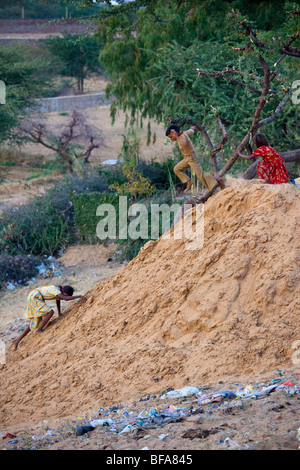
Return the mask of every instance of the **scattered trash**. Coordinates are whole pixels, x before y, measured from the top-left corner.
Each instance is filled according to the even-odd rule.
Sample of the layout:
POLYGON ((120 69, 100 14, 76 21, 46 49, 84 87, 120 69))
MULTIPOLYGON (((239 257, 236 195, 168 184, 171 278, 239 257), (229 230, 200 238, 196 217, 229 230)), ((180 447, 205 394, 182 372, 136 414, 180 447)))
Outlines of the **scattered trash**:
POLYGON ((276 384, 275 382, 275 384, 265 387, 260 390, 256 390, 251 393, 244 393, 244 389, 242 392, 237 392, 238 397, 251 398, 257 398, 261 397, 265 395, 268 395, 276 390, 285 390, 288 394, 292 395, 293 394, 299 393, 298 387, 295 386, 295 389, 291 390, 288 385, 284 384, 276 384))
POLYGON ((80 436, 85 434, 89 432, 94 430, 95 428, 94 426, 88 425, 84 425, 82 426, 77 426, 76 431, 76 436, 80 436))
POLYGON ((199 394, 200 390, 198 388, 190 386, 188 386, 181 389, 168 391, 163 395, 161 397, 163 400, 166 396, 169 397, 174 398, 178 398, 187 397, 195 394, 199 394))
POLYGON ((10 438, 13 439, 11 438, 16 438, 17 436, 10 433, 5 434, 7 435, 2 436, 2 439, 10 438))
POLYGON ((113 424, 113 420, 111 419, 97 419, 99 420, 94 420, 90 421, 90 425, 93 427, 100 426, 109 426, 113 424))
POLYGON ((103 161, 98 164, 100 165, 116 165, 122 162, 124 160, 109 159, 104 161, 103 161))
POLYGON ((7 282, 6 287, 6 289, 10 291, 14 291, 16 288, 16 286, 10 282, 7 282))
MULTIPOLYGON (((161 427, 168 426, 167 430, 172 429, 171 424, 187 420, 187 423, 197 423, 195 428, 182 430, 181 439, 206 439, 210 435, 224 431, 217 441, 226 448, 233 449, 253 449, 246 444, 232 440, 232 435, 224 434, 225 427, 229 427, 227 423, 207 429, 205 427, 211 419, 206 420, 204 415, 210 415, 219 409, 224 415, 243 407, 246 399, 265 397, 276 391, 294 396, 299 392, 298 387, 291 381, 284 379, 275 379, 266 383, 248 385, 241 387, 236 391, 224 390, 206 395, 201 395, 202 391, 210 389, 210 387, 186 387, 176 390, 168 389, 164 392, 165 398, 182 398, 191 397, 190 401, 182 400, 175 405, 169 403, 162 409, 155 407, 151 407, 140 410, 130 411, 130 405, 114 405, 108 408, 99 408, 100 418, 90 419, 87 424, 76 426, 75 436, 82 436, 94 430, 98 427, 106 427, 106 431, 130 439, 138 440, 151 438, 148 430, 161 427), (202 408, 198 408, 194 405, 196 401, 202 408), (195 394, 199 396, 196 400, 191 396, 195 394), (180 404, 190 404, 185 407, 180 404), (209 407, 204 408, 205 404, 209 407), (230 400, 231 404, 227 405, 230 400)), ((12 434, 8 433, 4 436, 0 435, 4 439, 8 439, 7 444, 11 446, 18 445, 12 449, 25 449, 18 444, 25 438, 18 438, 12 434)), ((29 437, 31 443, 35 442, 38 449, 39 443, 46 437, 55 436, 50 428, 46 433, 29 437)), ((279 412, 287 406, 279 403, 267 410, 271 412, 279 412)), ((167 433, 158 433, 157 440, 163 441, 172 435, 167 433)), ((300 443, 300 427, 297 432, 297 439, 300 443)), ((264 403, 276 403, 267 399, 264 403)), ((83 423, 82 418, 76 418, 83 423)), ((143 450, 149 450, 146 446, 143 450)))
POLYGON ((198 402, 199 406, 204 405, 212 403, 219 403, 227 399, 231 400, 232 399, 237 398, 237 395, 230 391, 223 391, 221 392, 214 393, 201 397, 201 398, 198 402))
POLYGON ((184 432, 181 437, 185 439, 187 438, 189 439, 193 439, 197 438, 202 439, 206 438, 210 434, 209 430, 204 430, 197 428, 199 429, 191 429, 184 432))
POLYGON ((122 431, 121 430, 119 434, 128 433, 132 431, 133 431, 132 426, 130 425, 128 425, 124 427, 122 431))
POLYGON ((233 448, 238 450, 241 449, 241 446, 237 443, 229 438, 226 438, 224 441, 224 446, 227 448, 233 448))

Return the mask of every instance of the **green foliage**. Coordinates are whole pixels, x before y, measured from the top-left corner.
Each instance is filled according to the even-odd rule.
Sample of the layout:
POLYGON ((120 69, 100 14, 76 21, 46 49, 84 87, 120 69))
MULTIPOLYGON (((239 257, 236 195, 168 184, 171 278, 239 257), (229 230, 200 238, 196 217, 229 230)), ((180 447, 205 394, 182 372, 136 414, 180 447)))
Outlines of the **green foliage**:
POLYGON ((24 6, 25 10, 25 19, 46 19, 65 18, 66 6, 68 6, 69 17, 76 18, 83 16, 89 16, 95 14, 95 5, 89 8, 81 9, 68 2, 41 0, 16 0, 13 2, 7 2, 7 0, 1 0, 0 5, 0 18, 7 19, 21 19, 21 7, 24 6))
POLYGON ((121 185, 117 182, 111 185, 109 188, 112 191, 116 191, 118 195, 129 194, 133 200, 142 195, 146 195, 148 196, 152 195, 155 190, 155 188, 151 183, 149 179, 142 176, 135 168, 134 162, 130 162, 123 166, 123 174, 128 180, 121 185))
POLYGON ((154 161, 150 162, 140 161, 136 164, 135 168, 137 172, 141 173, 143 177, 150 179, 151 184, 155 186, 157 190, 163 190, 167 191, 170 186, 173 187, 180 182, 180 181, 173 171, 173 168, 178 160, 169 158, 160 163, 154 161))
POLYGON ((127 133, 122 135, 123 137, 123 141, 121 149, 118 156, 119 160, 120 160, 126 163, 134 162, 137 163, 140 157, 140 138, 137 134, 135 130, 131 128, 127 133))
POLYGON ((0 106, 0 143, 8 139, 13 139, 17 140, 16 126, 24 114, 25 109, 32 106, 32 99, 38 97, 43 94, 44 90, 50 88, 49 70, 51 66, 51 61, 40 54, 33 54, 31 48, 21 45, 16 44, 12 45, 0 46, 0 79, 5 83, 6 91, 6 103, 0 106))
POLYGON ((94 192, 87 194, 78 194, 72 197, 72 201, 75 215, 75 223, 76 229, 82 240, 86 239, 90 240, 91 236, 96 238, 96 227, 100 219, 96 215, 98 206, 102 204, 111 204, 116 210, 117 218, 118 216, 119 198, 117 194, 111 193, 102 193, 94 192))
POLYGON ((0 217, 0 253, 5 253, 14 255, 19 254, 30 254, 38 256, 45 255, 53 255, 62 247, 68 244, 70 240, 68 229, 68 221, 54 209, 49 195, 46 195, 37 197, 31 202, 25 205, 4 211, 0 217))
POLYGON ((87 33, 79 34, 74 34, 64 33, 62 37, 53 37, 44 41, 49 47, 51 53, 61 61, 62 65, 62 74, 76 78, 78 83, 78 90, 83 91, 83 87, 84 79, 92 72, 98 72, 102 70, 99 61, 99 52, 101 48, 101 43, 97 37, 87 33))
MULTIPOLYGON (((120 108, 130 115, 131 123, 150 118, 166 124, 169 116, 175 117, 179 114, 187 115, 205 126, 213 142, 217 144, 223 138, 211 107, 218 109, 230 135, 230 140, 226 145, 220 163, 226 162, 250 126, 259 95, 249 89, 248 85, 261 91, 263 84, 259 77, 263 77, 262 69, 258 59, 258 49, 246 50, 250 39, 239 31, 243 29, 240 22, 244 20, 257 31, 258 38, 264 42, 263 56, 271 66, 271 73, 275 70, 274 65, 281 55, 280 49, 299 29, 299 16, 288 13, 297 8, 297 2, 282 0, 275 2, 268 0, 249 2, 245 0, 217 1, 212 0, 176 2, 138 0, 128 3, 116 2, 120 5, 99 11, 100 29, 106 43, 100 55, 110 79, 107 91, 116 98, 111 110, 112 121, 120 108), (221 77, 197 76, 196 68, 209 72, 220 71, 227 67, 234 68, 241 74, 232 77, 246 83, 245 87, 221 77)), ((299 107, 289 101, 274 121, 262 131, 267 134, 272 145, 282 151, 299 147, 299 107)), ((261 115, 262 119, 273 113, 288 88, 297 77, 297 58, 287 56, 275 67, 278 72, 272 83, 272 88, 278 91, 269 97, 261 115)), ((209 163, 208 149, 202 135, 195 136, 195 145, 209 163)), ((233 170, 242 165, 238 160, 233 170)), ((299 48, 299 40, 292 45, 299 48)))
MULTIPOLYGON (((129 261, 136 257, 143 245, 152 239, 152 225, 154 222, 152 218, 152 205, 167 206, 167 212, 162 211, 159 215, 158 226, 158 232, 155 237, 159 237, 163 235, 166 224, 170 227, 174 219, 175 215, 173 211, 169 211, 169 207, 171 207, 174 201, 173 199, 172 188, 167 191, 156 191, 153 196, 142 199, 138 202, 145 206, 147 213, 145 216, 139 215, 141 224, 145 225, 147 224, 148 229, 146 233, 136 239, 132 239, 129 235, 126 239, 117 239, 117 246, 116 253, 120 261, 129 261)), ((132 220, 129 216, 127 225, 128 232, 132 220)), ((176 201, 177 204, 180 204, 184 201, 176 201)))

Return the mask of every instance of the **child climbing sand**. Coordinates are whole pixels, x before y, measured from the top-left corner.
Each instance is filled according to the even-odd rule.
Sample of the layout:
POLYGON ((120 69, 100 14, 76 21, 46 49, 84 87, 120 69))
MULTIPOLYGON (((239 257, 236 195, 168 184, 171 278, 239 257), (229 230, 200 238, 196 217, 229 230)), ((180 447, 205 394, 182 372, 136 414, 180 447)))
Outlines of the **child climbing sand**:
POLYGON ((42 333, 44 328, 52 317, 54 313, 54 310, 49 308, 46 304, 45 300, 56 300, 58 315, 61 316, 61 308, 60 304, 61 300, 68 301, 80 298, 86 301, 86 298, 81 295, 73 295, 74 289, 70 286, 55 286, 51 285, 49 286, 45 286, 30 292, 27 299, 27 309, 24 316, 30 320, 28 326, 23 331, 19 337, 12 342, 16 350, 20 341, 31 331, 36 331, 36 333, 42 333))
POLYGON ((269 146, 268 140, 266 136, 262 134, 256 134, 254 137, 253 142, 256 149, 251 155, 245 155, 239 152, 239 156, 246 159, 250 159, 254 157, 262 157, 263 161, 257 163, 257 174, 258 178, 265 180, 268 184, 280 184, 287 183, 291 182, 289 176, 283 157, 275 150, 269 146))
POLYGON ((166 136, 172 140, 177 141, 181 152, 183 155, 184 159, 174 167, 174 172, 182 182, 187 184, 186 188, 184 192, 187 192, 193 184, 193 182, 184 172, 184 170, 190 167, 195 173, 198 178, 210 192, 218 185, 223 189, 225 188, 225 183, 223 177, 213 177, 210 173, 204 172, 198 164, 194 148, 189 136, 192 135, 197 128, 193 125, 188 131, 180 131, 179 127, 175 125, 170 125, 166 131, 166 136))

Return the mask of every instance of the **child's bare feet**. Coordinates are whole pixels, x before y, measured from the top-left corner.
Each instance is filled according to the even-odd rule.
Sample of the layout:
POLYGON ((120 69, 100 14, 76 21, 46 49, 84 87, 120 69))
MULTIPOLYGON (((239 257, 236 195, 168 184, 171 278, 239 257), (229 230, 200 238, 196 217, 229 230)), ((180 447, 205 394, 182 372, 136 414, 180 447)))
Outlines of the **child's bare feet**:
POLYGON ((190 180, 185 184, 187 184, 186 189, 185 188, 184 193, 188 192, 190 188, 193 184, 193 182, 194 181, 190 180))
POLYGON ((19 344, 17 340, 13 340, 12 343, 11 343, 14 350, 17 350, 18 344, 19 344))
POLYGON ((226 188, 224 179, 221 177, 215 177, 215 178, 219 184, 221 189, 222 190, 226 188))

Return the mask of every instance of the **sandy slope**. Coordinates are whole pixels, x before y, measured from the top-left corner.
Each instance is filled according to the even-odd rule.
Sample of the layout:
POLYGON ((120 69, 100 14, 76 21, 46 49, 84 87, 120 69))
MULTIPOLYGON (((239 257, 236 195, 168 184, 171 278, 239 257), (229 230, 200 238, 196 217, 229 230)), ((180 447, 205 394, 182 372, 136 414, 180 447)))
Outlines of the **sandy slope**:
POLYGON ((42 335, 29 334, 21 344, 17 352, 7 350, 7 364, 2 367, 0 381, 1 422, 5 425, 36 422, 84 413, 97 407, 100 402, 106 406, 113 403, 132 400, 144 394, 150 394, 169 386, 180 388, 188 382, 196 386, 232 378, 242 380, 270 373, 278 367, 297 368, 292 360, 294 342, 298 339, 300 279, 299 226, 300 193, 298 187, 291 185, 269 185, 255 181, 237 181, 224 190, 217 193, 205 204, 205 236, 203 249, 187 250, 187 239, 167 239, 149 243, 137 257, 113 276, 97 285, 87 293, 88 301, 84 304, 80 301, 69 308, 65 316, 51 324, 42 335))

